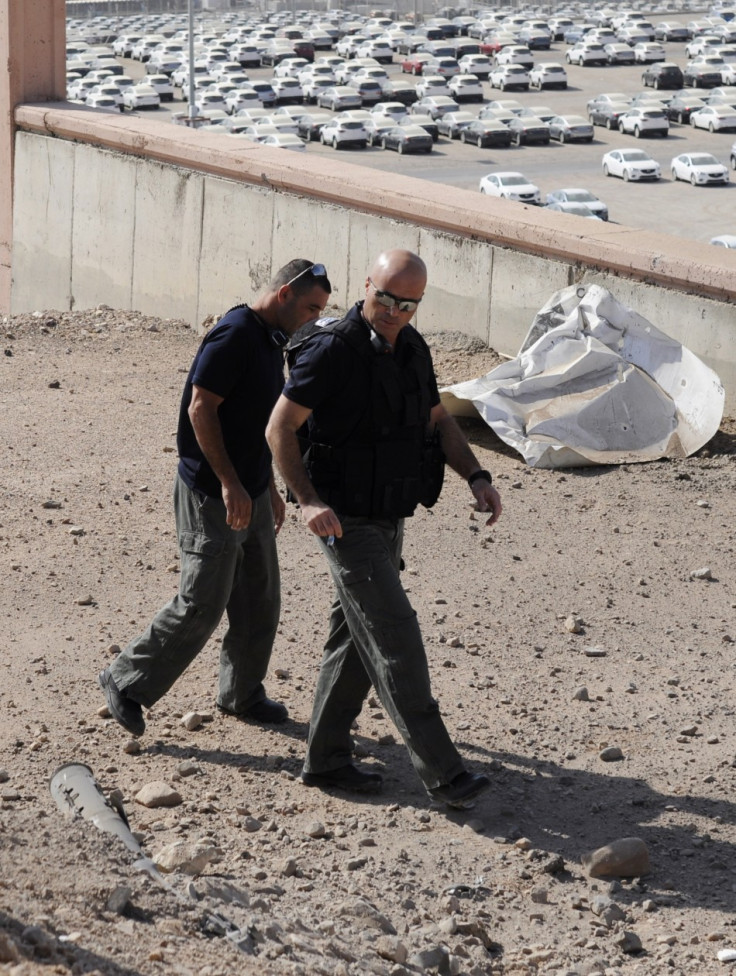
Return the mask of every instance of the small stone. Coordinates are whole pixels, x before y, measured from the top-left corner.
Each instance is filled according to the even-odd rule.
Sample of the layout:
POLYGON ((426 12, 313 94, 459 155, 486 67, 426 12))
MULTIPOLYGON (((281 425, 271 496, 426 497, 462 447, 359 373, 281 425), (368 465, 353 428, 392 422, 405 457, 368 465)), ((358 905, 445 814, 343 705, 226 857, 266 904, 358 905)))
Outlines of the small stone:
POLYGON ((704 567, 699 569, 691 571, 690 575, 691 579, 695 580, 699 579, 712 580, 712 573, 710 567, 704 567))
POLYGON ((114 913, 120 915, 124 914, 132 896, 132 892, 130 888, 124 885, 118 885, 107 899, 106 906, 106 910, 114 913))
POLYGON ((306 831, 307 836, 317 839, 325 837, 326 831, 324 824, 318 821, 313 821, 307 826, 306 831))
POLYGON ((0 931, 0 964, 7 963, 14 963, 21 959, 17 945, 8 933, 0 931))
POLYGON ((514 847, 520 850, 525 852, 531 850, 533 845, 531 841, 527 837, 523 837, 518 839, 514 843, 514 847))
POLYGON ((443 946, 436 946, 415 953, 408 959, 408 964, 417 968, 422 972, 433 969, 441 971, 444 971, 449 962, 449 951, 443 946))
POLYGON ((363 867, 368 863, 368 859, 364 857, 350 858, 347 863, 347 870, 352 871, 358 870, 363 867))
POLYGON ((408 956, 408 951, 405 945, 396 936, 380 936, 375 943, 375 947, 377 952, 381 957, 393 962, 402 967, 406 963, 408 956))
POLYGON ((81 606, 90 606, 95 604, 95 598, 91 595, 86 595, 75 599, 75 604, 81 606))
POLYGON ((254 833, 260 831, 263 825, 260 820, 251 816, 246 816, 243 822, 243 826, 246 831, 254 833))
POLYGON ((396 744, 396 740, 394 735, 390 733, 382 734, 378 739, 378 744, 382 746, 390 746, 396 744))
POLYGON ((613 746, 604 748, 599 754, 599 758, 604 762, 609 762, 621 760, 625 757, 624 756, 622 751, 619 747, 613 746))
POLYGON ((579 634, 582 630, 582 621, 580 617, 571 615, 566 617, 564 623, 564 627, 566 631, 573 634, 579 634))
POLYGON ((573 700, 588 702, 590 699, 588 689, 584 686, 580 686, 575 692, 573 696, 573 700))
POLYGON ((584 649, 585 656, 592 658, 601 658, 607 656, 607 652, 604 648, 595 646, 586 646, 584 649))
POLYGON ((140 755, 142 747, 140 741, 136 739, 130 739, 124 744, 123 749, 124 752, 129 755, 140 755))
POLYGON ((193 731, 199 728, 203 723, 203 718, 197 711, 192 711, 185 714, 180 720, 180 724, 189 731, 193 731))
POLYGON ((69 534, 76 537, 80 537, 86 535, 85 530, 81 527, 77 526, 73 526, 68 530, 69 534))
POLYGON ((168 807, 177 806, 183 802, 180 794, 166 783, 162 781, 155 781, 145 785, 134 797, 134 801, 149 808, 168 807))
POLYGON ((635 932, 629 930, 625 930, 614 937, 614 943, 624 954, 635 954, 642 951, 642 945, 641 940, 635 932))
POLYGON ((0 783, 8 782, 10 778, 10 773, 5 769, 0 767, 0 783))
POLYGON ((581 860, 582 865, 590 877, 638 877, 648 874, 650 870, 649 854, 645 842, 639 838, 632 837, 617 840, 583 856, 581 860))
POLYGON ((530 895, 532 902, 536 904, 547 904, 549 894, 547 888, 543 887, 536 887, 531 890, 530 895))
POLYGON ((42 508, 47 509, 61 509, 62 503, 58 501, 52 500, 47 500, 42 503, 42 508))
POLYGON ((722 949, 717 954, 717 959, 722 962, 732 962, 736 961, 736 949, 722 949))
POLYGON ((697 725, 690 725, 685 727, 680 730, 680 735, 692 737, 696 736, 698 729, 697 725))
POLYGON ((294 877, 297 873, 298 867, 296 859, 292 857, 287 857, 282 863, 280 867, 280 874, 285 877, 294 877))
POLYGON ((190 760, 184 760, 177 765, 177 773, 182 777, 188 777, 196 774, 199 772, 199 768, 197 764, 190 760))

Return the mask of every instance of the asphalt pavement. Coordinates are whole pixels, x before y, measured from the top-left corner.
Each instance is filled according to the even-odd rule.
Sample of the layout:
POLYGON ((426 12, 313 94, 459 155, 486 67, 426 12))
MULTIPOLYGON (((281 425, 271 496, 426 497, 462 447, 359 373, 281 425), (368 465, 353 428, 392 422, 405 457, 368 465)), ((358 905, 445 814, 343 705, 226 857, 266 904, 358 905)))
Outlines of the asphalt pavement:
MULTIPOLYGON (((584 187, 608 203, 611 221, 705 242, 717 235, 736 232, 736 173, 732 172, 733 182, 724 186, 694 187, 687 183, 673 181, 670 176, 670 159, 680 153, 696 150, 711 153, 728 166, 731 147, 736 141, 736 133, 714 133, 671 122, 669 137, 652 136, 640 138, 596 126, 594 142, 483 149, 441 137, 430 155, 403 156, 377 148, 335 150, 313 141, 306 149, 312 155, 334 157, 335 153, 355 164, 463 188, 478 193, 479 179, 488 172, 507 170, 519 171, 540 187, 543 200, 547 192, 564 187, 584 187), (629 146, 643 149, 661 164, 662 179, 655 183, 628 183, 602 174, 601 158, 608 150, 629 146)), ((601 92, 635 93, 644 90, 641 78, 645 65, 586 67, 565 64, 566 45, 560 40, 548 51, 535 51, 535 61, 555 61, 565 66, 568 76, 568 89, 503 93, 483 82, 485 100, 513 98, 525 105, 546 105, 559 114, 587 115, 586 101, 601 92)), ((684 44, 666 43, 667 59, 684 67, 687 60, 684 44)), ((414 84, 418 79, 401 72, 399 55, 386 68, 390 76, 414 84)), ((178 88, 175 101, 162 107, 157 115, 168 115, 185 107, 178 88)), ((124 61, 126 72, 139 78, 145 70, 137 61, 124 61)), ((270 67, 247 71, 253 80, 269 79, 273 73, 270 67)), ((481 108, 477 103, 464 107, 475 113, 481 108)), ((585 218, 568 217, 581 222, 585 218)))

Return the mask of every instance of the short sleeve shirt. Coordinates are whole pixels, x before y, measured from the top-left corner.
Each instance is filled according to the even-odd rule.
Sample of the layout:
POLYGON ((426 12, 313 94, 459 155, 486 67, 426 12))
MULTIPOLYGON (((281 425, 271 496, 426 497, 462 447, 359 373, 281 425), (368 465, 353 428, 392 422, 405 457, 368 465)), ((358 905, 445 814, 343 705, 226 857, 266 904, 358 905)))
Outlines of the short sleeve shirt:
POLYGON ((179 454, 179 474, 189 487, 213 497, 221 497, 221 484, 200 449, 188 414, 193 384, 223 398, 218 414, 228 455, 244 487, 253 498, 259 495, 268 487, 271 473, 271 454, 265 438, 266 425, 284 384, 282 350, 274 343, 267 325, 248 306, 230 310, 203 339, 188 375, 181 401, 177 439, 179 454))
MULTIPOLYGON (((313 411, 309 421, 310 439, 318 443, 334 445, 343 443, 359 425, 365 413, 371 392, 371 375, 368 366, 361 355, 338 335, 326 331, 314 333, 299 352, 283 391, 285 397, 313 411)), ((426 345, 413 328, 407 325, 399 334, 393 354, 400 364, 406 345, 405 331, 411 330, 413 339, 426 345)), ((349 311, 345 319, 364 324, 367 331, 370 327, 361 316, 362 301, 349 311)), ((435 407, 440 401, 435 375, 431 374, 430 405, 435 407)))

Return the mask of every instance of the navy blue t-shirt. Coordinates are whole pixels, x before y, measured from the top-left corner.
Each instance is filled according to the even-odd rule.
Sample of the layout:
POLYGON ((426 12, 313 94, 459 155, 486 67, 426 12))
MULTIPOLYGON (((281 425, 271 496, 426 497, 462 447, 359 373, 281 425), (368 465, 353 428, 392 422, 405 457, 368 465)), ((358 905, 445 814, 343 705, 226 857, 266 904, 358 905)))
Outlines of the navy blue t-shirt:
POLYGON ((189 487, 213 497, 221 497, 221 484, 206 460, 197 442, 188 414, 193 384, 223 398, 218 414, 228 455, 244 487, 253 498, 259 495, 268 487, 271 471, 271 454, 265 438, 265 429, 271 412, 281 392, 284 381, 282 350, 274 343, 267 325, 248 307, 230 310, 203 339, 188 375, 181 402, 177 438, 179 454, 179 474, 189 487))
MULTIPOLYGON (((313 411, 309 419, 309 437, 314 442, 329 445, 340 445, 357 429, 366 412, 371 390, 371 373, 363 357, 341 337, 328 332, 316 331, 297 354, 283 391, 285 397, 313 411)), ((407 325, 399 332, 393 354, 400 366, 409 333, 425 347, 428 356, 430 351, 411 325, 407 325)), ((345 315, 345 320, 362 323, 369 332, 369 327, 361 315, 363 302, 359 302, 345 315)), ((433 372, 428 399, 432 408, 441 401, 433 372)))

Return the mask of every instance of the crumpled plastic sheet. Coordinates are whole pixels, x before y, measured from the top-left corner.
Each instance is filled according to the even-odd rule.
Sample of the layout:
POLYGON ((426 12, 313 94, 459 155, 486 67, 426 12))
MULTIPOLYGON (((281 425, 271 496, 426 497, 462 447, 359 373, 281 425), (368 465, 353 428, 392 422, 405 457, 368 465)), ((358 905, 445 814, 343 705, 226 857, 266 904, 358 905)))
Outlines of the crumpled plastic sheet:
POLYGON ((443 388, 442 401, 451 414, 472 413, 460 401, 468 401, 504 442, 519 452, 531 467, 555 468, 648 461, 664 457, 681 458, 696 452, 717 432, 723 415, 726 394, 717 375, 686 347, 666 335, 599 285, 569 287, 554 294, 537 314, 516 358, 499 366, 481 378, 443 388))

